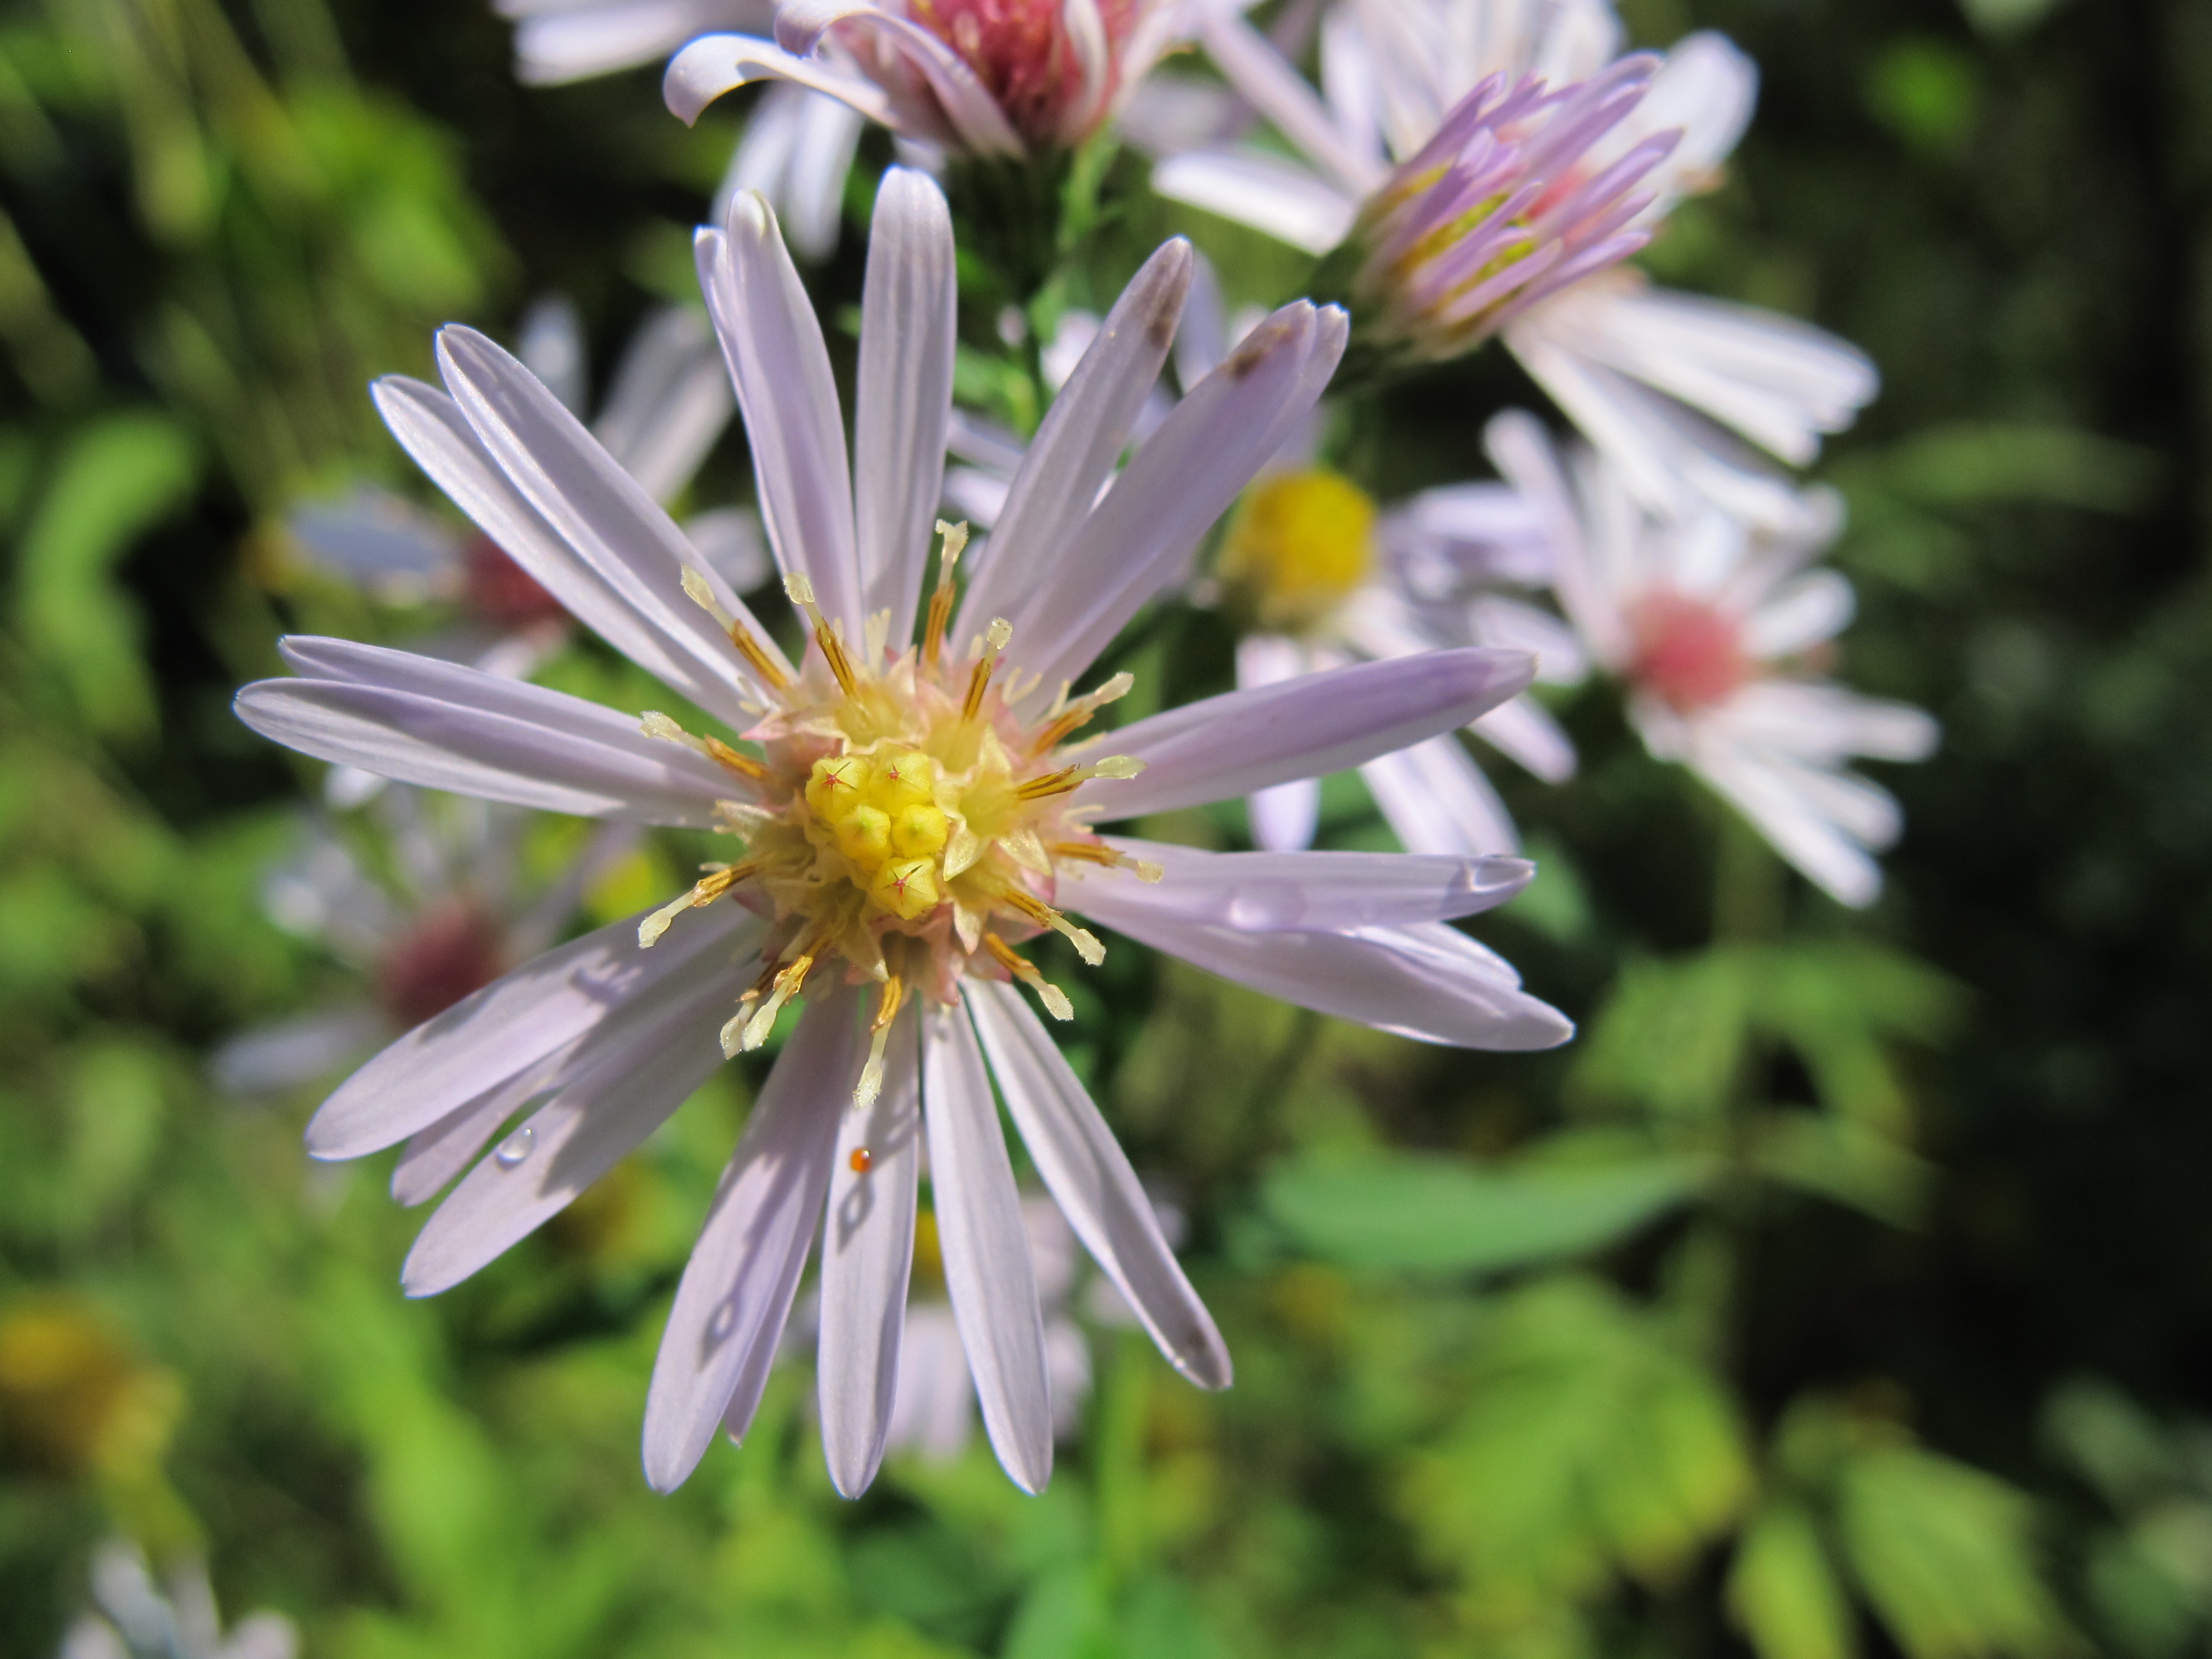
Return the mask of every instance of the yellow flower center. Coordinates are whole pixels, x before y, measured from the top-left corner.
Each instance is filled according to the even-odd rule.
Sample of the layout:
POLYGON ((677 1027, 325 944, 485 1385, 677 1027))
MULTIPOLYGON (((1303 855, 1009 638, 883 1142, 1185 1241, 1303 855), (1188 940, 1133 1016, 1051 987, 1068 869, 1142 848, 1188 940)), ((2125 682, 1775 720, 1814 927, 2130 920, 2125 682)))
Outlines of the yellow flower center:
POLYGON ((698 884, 641 925, 640 944, 651 946, 683 911, 736 892, 773 915, 767 969, 723 1031, 726 1050, 758 1047, 784 1004, 834 957, 849 981, 880 984, 873 1052, 858 1098, 874 1098, 888 1028, 909 993, 951 1001, 964 973, 1026 982, 1058 1018, 1072 1015, 1066 997, 1012 947, 1048 929, 1063 933, 1091 965, 1103 960, 1103 946, 1050 904, 1060 865, 1130 866, 1148 880, 1160 873, 1109 849, 1069 808, 1072 793, 1089 779, 1133 777, 1141 763, 1121 756, 1075 763, 1060 744, 1133 684, 1125 674, 1079 699, 1062 695, 1040 718, 1026 722, 1014 709, 1030 687, 1002 684, 996 670, 1012 629, 997 620, 957 661, 944 648, 964 526, 944 526, 946 550, 923 644, 883 662, 880 617, 869 632, 877 643, 856 663, 799 577, 787 587, 813 620, 816 650, 796 680, 780 672, 741 623, 709 603, 703 581, 686 580, 687 591, 714 610, 739 650, 773 688, 774 704, 744 736, 761 745, 762 759, 684 732, 664 715, 645 716, 646 731, 697 748, 747 781, 756 801, 722 803, 722 828, 745 843, 740 860, 711 867, 698 884))
POLYGON ((1224 540, 1217 568, 1231 605, 1247 625, 1269 632, 1304 633, 1323 622, 1368 578, 1374 561, 1376 505, 1364 492, 1337 473, 1317 468, 1273 476, 1255 485, 1243 497, 1224 540))

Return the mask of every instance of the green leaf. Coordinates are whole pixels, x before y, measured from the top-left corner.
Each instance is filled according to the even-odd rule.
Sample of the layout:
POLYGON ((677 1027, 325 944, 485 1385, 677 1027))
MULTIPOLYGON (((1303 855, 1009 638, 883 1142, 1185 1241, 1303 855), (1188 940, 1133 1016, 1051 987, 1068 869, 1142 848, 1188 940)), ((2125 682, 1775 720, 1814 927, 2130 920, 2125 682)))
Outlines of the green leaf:
POLYGON ((195 482, 198 465, 191 445, 174 424, 161 416, 143 413, 112 416, 79 430, 67 442, 21 547, 17 621, 26 642, 60 675, 89 726, 112 736, 139 735, 150 730, 156 718, 153 693, 137 647, 137 617, 112 580, 114 568, 140 535, 181 507, 195 482))
POLYGON ((1801 1506, 1786 1501, 1765 1505, 1750 1522, 1738 1547, 1726 1594, 1730 1612, 1762 1659, 1850 1659, 1856 1649, 1851 1610, 1832 1569, 1813 1518, 1801 1506))
POLYGON ((1891 1444, 1860 1450, 1844 1466, 1838 1493, 1840 1531, 1850 1562, 1870 1602, 1910 1659, 1980 1659, 1983 1655, 2033 1656, 2051 1651, 2064 1639, 2064 1626, 2040 1578, 2030 1537, 2030 1510, 2025 1497, 1996 1478, 1912 1445, 1891 1444))
POLYGON ((1801 1111, 1767 1113, 1756 1126, 1753 1156, 1755 1165, 1770 1178, 1857 1209, 1880 1221, 1899 1227, 1915 1227, 1923 1217, 1936 1177, 1934 1167, 1890 1140, 1845 1119, 1801 1111))
POLYGON ((1592 1168, 1534 1167, 1498 1171, 1445 1158, 1405 1155, 1352 1161, 1310 1160, 1278 1167, 1262 1188, 1266 1212, 1307 1251, 1344 1267, 1488 1273, 1587 1255, 1626 1237, 1686 1200, 1703 1182, 1704 1166, 1691 1158, 1651 1158, 1592 1168))
POLYGON ((1717 949, 1678 959, 1632 961, 1624 968, 1610 997, 1589 1027, 1574 1073, 1576 1086, 1594 1097, 1635 1103, 1665 1118, 1709 1119, 1723 1109, 1735 1081, 1747 1039, 1750 1000, 1749 952, 1717 949))
POLYGON ((1467 1407, 1440 1443, 1413 1459, 1401 1489, 1401 1504, 1430 1554, 1458 1565, 1475 1595, 1537 1597, 1590 1594, 1618 1571, 1656 1583, 1678 1574, 1737 1514, 1750 1486, 1742 1430, 1726 1389, 1699 1365, 1672 1349, 1656 1322, 1596 1281, 1566 1277, 1535 1285, 1506 1299, 1480 1352, 1467 1407))

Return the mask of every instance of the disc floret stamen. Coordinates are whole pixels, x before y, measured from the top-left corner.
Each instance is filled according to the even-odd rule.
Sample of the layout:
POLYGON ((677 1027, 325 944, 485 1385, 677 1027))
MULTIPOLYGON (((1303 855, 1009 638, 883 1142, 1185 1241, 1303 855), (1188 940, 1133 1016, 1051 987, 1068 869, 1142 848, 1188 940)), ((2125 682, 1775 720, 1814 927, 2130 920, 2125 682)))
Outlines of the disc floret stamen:
MULTIPOLYGON (((764 969, 721 1032, 726 1053, 762 1047, 785 1006, 832 963, 848 982, 880 986, 856 1102, 866 1105, 881 1094, 889 1031, 908 998, 951 1001, 969 973, 1026 984, 1057 1019, 1073 1017, 1070 1000, 1012 947, 1044 930, 1066 936, 1090 966, 1103 961, 1103 945, 1051 902, 1063 865, 1131 869, 1149 881, 1160 872, 1108 848, 1089 831, 1083 785, 1135 777, 1143 763, 1127 755, 1077 761, 1062 743, 1133 686, 1126 672, 1079 697, 1063 692, 1041 716, 1022 714, 1035 678, 999 670, 1014 630, 997 617, 956 656, 946 636, 959 595, 954 574, 966 540, 966 526, 940 524, 939 574, 918 645, 891 655, 882 627, 871 626, 860 656, 852 655, 803 574, 787 575, 785 591, 810 623, 814 650, 772 695, 762 720, 741 735, 763 750, 758 762, 719 738, 694 737, 663 714, 644 716, 643 730, 705 754, 746 781, 756 800, 717 806, 716 826, 744 843, 742 860, 716 869, 641 923, 640 943, 650 945, 685 911, 726 896, 772 916, 764 969)), ((714 599, 703 580, 685 586, 703 605, 714 599)))

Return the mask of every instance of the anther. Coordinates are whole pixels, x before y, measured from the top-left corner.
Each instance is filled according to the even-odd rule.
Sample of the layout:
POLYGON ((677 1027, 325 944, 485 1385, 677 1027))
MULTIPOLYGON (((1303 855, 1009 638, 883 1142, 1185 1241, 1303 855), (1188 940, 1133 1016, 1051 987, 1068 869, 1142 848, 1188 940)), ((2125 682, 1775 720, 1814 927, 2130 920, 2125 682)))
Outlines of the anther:
POLYGON ((678 723, 661 712, 647 710, 640 716, 640 729, 647 735, 658 739, 677 743, 713 760, 734 775, 753 782, 764 781, 771 775, 767 766, 714 736, 698 737, 685 731, 678 723))
POLYGON ((854 1094, 854 1105, 863 1109, 872 1106, 880 1094, 884 1073, 884 1054, 890 1030, 903 1000, 903 984, 897 974, 887 976, 872 1026, 870 1051, 854 1094))
POLYGON ((993 620, 981 642, 977 659, 973 667, 963 708, 963 720, 973 720, 980 710, 1000 653, 1011 640, 1013 627, 1006 618, 1000 617, 993 620))
POLYGON ((711 615, 755 672, 774 690, 783 690, 790 684, 789 676, 775 663, 750 629, 720 603, 703 574, 689 565, 682 572, 682 584, 686 595, 711 615))
POLYGON ((811 953, 802 955, 775 975, 771 992, 744 1026, 739 1046, 743 1051, 750 1052, 764 1045, 778 1015, 787 1001, 801 989, 816 957, 811 953))
POLYGON ((1150 884, 1159 882, 1164 877, 1163 866, 1155 862, 1136 859, 1100 842, 1062 841, 1048 843, 1048 850, 1054 858, 1093 864, 1103 867, 1133 870, 1141 881, 1150 884))
POLYGON ((1072 942, 1086 965, 1096 967, 1103 962, 1105 952, 1102 943, 1092 934, 1020 887, 1008 887, 1004 896, 1006 902, 1036 925, 1060 933, 1072 942))
POLYGON ((939 577, 928 609, 921 660, 933 670, 938 665, 945 630, 949 625, 957 594, 954 570, 969 538, 969 526, 964 521, 954 526, 940 520, 936 522, 936 530, 942 538, 939 577))
POLYGON ((686 893, 642 919, 637 930, 640 948, 651 948, 665 933, 677 915, 687 909, 706 905, 750 875, 757 866, 750 861, 715 870, 705 876, 686 893))
POLYGON ((816 641, 842 691, 849 696, 856 689, 856 679, 849 659, 834 626, 822 615, 811 581, 804 574, 793 572, 786 577, 785 586, 788 598, 805 611, 814 626, 816 641))
POLYGON ((1116 674, 1094 690, 1070 702, 1064 690, 1030 747, 1032 754, 1044 754, 1091 720, 1098 709, 1127 696, 1135 684, 1133 674, 1124 672, 1116 674))
POLYGON ((1018 955, 996 934, 986 934, 982 940, 989 953, 1018 981, 1030 986, 1052 1016, 1061 1021, 1073 1019, 1073 1007, 1063 991, 1046 980, 1034 964, 1018 955))
POLYGON ((1135 777, 1144 769, 1146 763, 1130 756, 1109 757, 1091 764, 1073 765, 1030 779, 1018 786, 1015 792, 1019 800, 1032 802, 1071 792, 1084 782, 1096 777, 1122 781, 1135 777))

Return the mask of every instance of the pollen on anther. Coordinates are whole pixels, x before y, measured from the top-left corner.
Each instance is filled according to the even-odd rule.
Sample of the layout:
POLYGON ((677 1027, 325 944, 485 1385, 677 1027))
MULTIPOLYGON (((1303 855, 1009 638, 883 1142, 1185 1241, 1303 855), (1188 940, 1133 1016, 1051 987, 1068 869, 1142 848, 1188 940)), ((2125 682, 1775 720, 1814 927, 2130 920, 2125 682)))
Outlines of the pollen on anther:
POLYGON ((866 1175, 872 1166, 872 1157, 868 1148, 863 1146, 853 1149, 848 1159, 849 1166, 855 1174, 866 1175))

